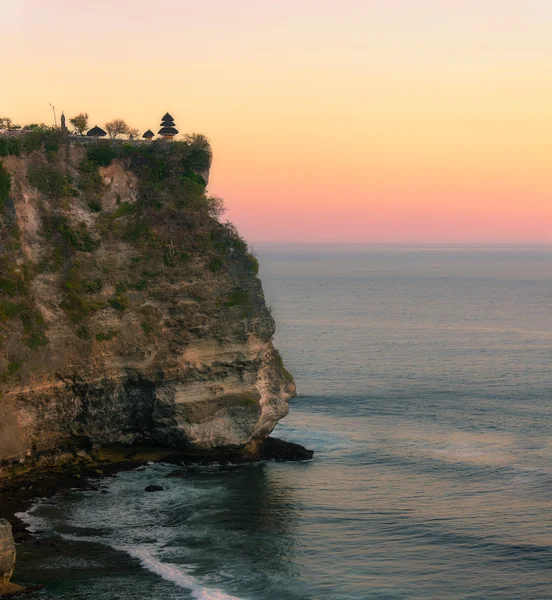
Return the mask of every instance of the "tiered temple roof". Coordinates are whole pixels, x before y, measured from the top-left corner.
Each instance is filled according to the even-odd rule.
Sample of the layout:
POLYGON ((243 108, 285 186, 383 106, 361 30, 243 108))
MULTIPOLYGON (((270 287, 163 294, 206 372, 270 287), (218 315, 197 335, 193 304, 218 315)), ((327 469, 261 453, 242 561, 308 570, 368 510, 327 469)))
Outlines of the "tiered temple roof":
POLYGON ((175 126, 174 120, 172 116, 168 113, 163 116, 161 124, 161 128, 158 133, 160 135, 167 138, 171 138, 175 135, 179 133, 175 126))

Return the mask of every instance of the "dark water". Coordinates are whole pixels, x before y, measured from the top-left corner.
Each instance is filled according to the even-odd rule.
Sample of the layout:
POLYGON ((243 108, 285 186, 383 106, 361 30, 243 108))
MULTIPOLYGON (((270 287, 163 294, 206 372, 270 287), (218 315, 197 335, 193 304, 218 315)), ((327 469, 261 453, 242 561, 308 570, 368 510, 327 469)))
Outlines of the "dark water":
POLYGON ((261 464, 191 470, 185 479, 164 478, 173 468, 161 464, 101 482, 109 493, 78 492, 40 504, 27 517, 47 540, 67 540, 62 544, 27 549, 21 559, 18 578, 46 582, 49 590, 36 597, 91 600, 132 599, 262 600, 443 599, 551 599, 552 587, 552 249, 534 248, 266 248, 260 250, 263 282, 279 326, 277 342, 301 392, 276 434, 316 449, 316 460, 301 464, 261 464), (166 491, 149 495, 142 491, 148 483, 162 483, 166 491))

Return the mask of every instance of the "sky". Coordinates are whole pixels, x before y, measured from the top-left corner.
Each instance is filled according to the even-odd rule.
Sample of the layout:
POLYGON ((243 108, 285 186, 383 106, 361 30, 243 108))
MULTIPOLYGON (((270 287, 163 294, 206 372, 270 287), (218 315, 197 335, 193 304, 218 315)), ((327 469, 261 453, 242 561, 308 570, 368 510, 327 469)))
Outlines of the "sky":
POLYGON ((50 103, 69 117, 85 110, 93 126, 121 116, 134 128, 158 130, 161 116, 169 110, 182 133, 200 132, 208 136, 215 152, 208 192, 225 198, 226 216, 253 245, 265 242, 412 243, 552 243, 552 2, 548 0, 168 0, 159 3, 149 0, 0 0, 3 24, 1 37, 0 114, 21 123, 54 121, 50 103))

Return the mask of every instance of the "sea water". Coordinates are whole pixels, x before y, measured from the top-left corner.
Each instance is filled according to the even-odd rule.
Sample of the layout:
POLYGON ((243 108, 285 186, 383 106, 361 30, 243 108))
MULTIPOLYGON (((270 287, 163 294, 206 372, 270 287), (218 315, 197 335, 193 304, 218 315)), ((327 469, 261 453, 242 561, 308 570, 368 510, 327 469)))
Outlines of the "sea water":
POLYGON ((276 343, 298 384, 299 396, 274 434, 316 450, 314 461, 189 468, 183 478, 166 478, 175 467, 157 464, 101 481, 103 492, 74 492, 39 502, 24 516, 44 543, 22 549, 16 578, 48 585, 36 598, 83 600, 181 600, 523 599, 552 599, 552 247, 402 247, 266 246, 258 249, 264 288, 278 325, 276 343), (166 488, 162 492, 144 493, 145 486, 156 483, 166 488))

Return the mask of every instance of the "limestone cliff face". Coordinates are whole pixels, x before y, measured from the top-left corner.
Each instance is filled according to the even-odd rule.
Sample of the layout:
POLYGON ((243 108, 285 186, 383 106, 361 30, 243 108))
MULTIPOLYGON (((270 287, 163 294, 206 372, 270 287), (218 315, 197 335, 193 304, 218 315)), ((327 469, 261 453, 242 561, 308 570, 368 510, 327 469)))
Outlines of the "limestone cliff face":
POLYGON ((296 389, 271 341, 275 324, 266 306, 254 259, 233 228, 217 221, 218 201, 206 197, 200 168, 192 169, 189 146, 164 144, 148 147, 100 147, 103 142, 92 145, 66 145, 0 159, 11 178, 10 192, 1 213, 0 286, 0 459, 11 459, 58 448, 114 443, 153 442, 172 447, 203 449, 245 447, 265 438, 288 410, 288 400, 296 389))

